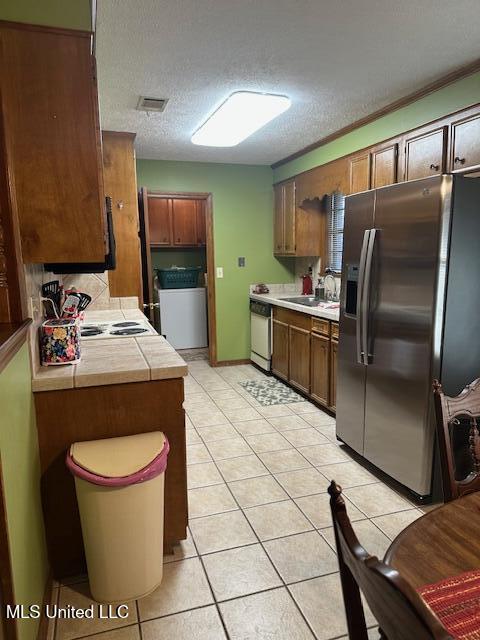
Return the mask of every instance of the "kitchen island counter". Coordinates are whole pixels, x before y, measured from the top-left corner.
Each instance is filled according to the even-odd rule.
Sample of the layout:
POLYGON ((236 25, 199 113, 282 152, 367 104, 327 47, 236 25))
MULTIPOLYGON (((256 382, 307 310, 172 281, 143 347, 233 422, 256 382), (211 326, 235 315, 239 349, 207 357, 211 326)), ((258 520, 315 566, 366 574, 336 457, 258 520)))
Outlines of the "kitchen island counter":
MULTIPOLYGON (((32 380, 32 391, 38 392, 96 386, 186 377, 188 370, 187 364, 162 335, 147 335, 145 336, 83 340, 81 344, 82 357, 78 364, 68 365, 45 366, 37 365, 34 369, 32 380)), ((99 322, 108 320, 119 320, 146 319, 139 310, 93 311, 86 314, 86 322, 99 322), (112 318, 114 313, 119 315, 112 318)))

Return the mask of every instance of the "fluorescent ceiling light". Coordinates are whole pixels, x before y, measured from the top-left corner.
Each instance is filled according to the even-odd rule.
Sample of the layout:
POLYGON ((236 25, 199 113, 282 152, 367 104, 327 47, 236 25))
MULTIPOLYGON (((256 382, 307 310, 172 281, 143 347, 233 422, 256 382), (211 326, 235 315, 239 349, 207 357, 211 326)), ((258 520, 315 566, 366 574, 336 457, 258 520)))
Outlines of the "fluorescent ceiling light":
POLYGON ((191 139, 192 143, 198 145, 222 147, 228 147, 235 146, 286 110, 291 106, 291 101, 287 96, 243 91, 239 91, 230 95, 193 135, 191 139))

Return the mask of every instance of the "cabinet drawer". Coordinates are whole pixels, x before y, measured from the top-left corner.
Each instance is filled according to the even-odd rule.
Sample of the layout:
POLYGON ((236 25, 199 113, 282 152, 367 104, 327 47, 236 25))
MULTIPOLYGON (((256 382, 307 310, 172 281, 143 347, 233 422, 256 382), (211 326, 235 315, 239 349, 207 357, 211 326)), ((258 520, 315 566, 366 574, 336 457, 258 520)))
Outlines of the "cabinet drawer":
POLYGON ((322 334, 328 336, 330 332, 330 324, 328 320, 320 319, 321 318, 311 317, 311 331, 317 333, 322 334))
POLYGON ((339 327, 338 323, 331 322, 331 338, 334 340, 338 340, 339 336, 339 327))
POLYGON ((273 317, 277 320, 285 323, 291 325, 310 331, 311 325, 310 316, 305 314, 288 309, 280 307, 274 307, 273 312, 273 317))

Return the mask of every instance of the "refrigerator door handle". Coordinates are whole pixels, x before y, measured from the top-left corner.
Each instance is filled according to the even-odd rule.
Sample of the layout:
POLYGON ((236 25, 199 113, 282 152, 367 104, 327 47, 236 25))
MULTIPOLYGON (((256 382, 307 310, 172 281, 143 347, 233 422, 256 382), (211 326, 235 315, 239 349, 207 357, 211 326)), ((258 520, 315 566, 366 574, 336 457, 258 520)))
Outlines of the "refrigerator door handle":
POLYGON ((363 305, 364 289, 365 267, 371 230, 367 228, 364 233, 359 265, 358 285, 356 311, 356 341, 357 363, 360 364, 367 364, 366 359, 366 352, 362 345, 363 325, 363 316, 362 311, 363 305))
POLYGON ((369 354, 369 320, 370 298, 372 262, 372 261, 378 229, 371 229, 369 235, 365 263, 364 280, 362 289, 361 312, 361 349, 363 353, 364 364, 367 365, 371 363, 373 358, 373 354, 369 354))

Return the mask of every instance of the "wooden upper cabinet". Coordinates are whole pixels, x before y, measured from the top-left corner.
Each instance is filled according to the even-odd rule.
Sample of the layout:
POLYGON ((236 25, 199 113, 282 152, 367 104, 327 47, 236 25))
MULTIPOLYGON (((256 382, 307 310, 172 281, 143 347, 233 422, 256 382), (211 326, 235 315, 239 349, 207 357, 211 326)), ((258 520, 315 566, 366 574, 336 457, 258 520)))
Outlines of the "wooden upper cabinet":
POLYGON ((371 157, 371 153, 367 152, 366 153, 356 156, 350 159, 350 174, 349 193, 351 194, 365 191, 370 189, 371 157))
POLYGON ((150 244, 157 247, 166 246, 164 247, 206 246, 206 226, 205 203, 204 199, 174 197, 162 196, 150 193, 148 197, 148 212, 150 239, 150 244))
POLYGON ((103 131, 102 135, 103 147, 104 180, 106 193, 112 198, 112 212, 116 246, 116 268, 109 272, 109 280, 110 296, 115 297, 128 297, 137 296, 142 303, 142 286, 137 189, 134 144, 135 134, 120 132, 103 131))
POLYGON ((397 169, 398 147, 397 143, 382 145, 373 149, 372 153, 371 188, 377 188, 395 183, 397 180, 397 169))
POLYGON ((284 193, 284 254, 291 254, 295 255, 296 251, 296 216, 295 193, 295 181, 289 181, 283 185, 284 193))
POLYGON ((295 234, 296 220, 295 197, 295 180, 290 180, 274 186, 274 253, 281 255, 295 255, 295 234))
POLYGON ((150 244, 154 246, 172 246, 172 228, 171 205, 171 200, 167 198, 162 198, 150 195, 148 197, 148 218, 149 226, 150 244))
POLYGON ((206 246, 206 225, 205 204, 205 200, 197 200, 196 215, 196 225, 197 245, 202 246, 206 246))
POLYGON ((445 171, 445 166, 447 135, 447 127, 446 126, 424 132, 416 132, 405 138, 404 157, 404 180, 408 181, 427 177, 440 174, 445 171))
POLYGON ((285 245, 284 238, 284 206, 283 202, 284 194, 283 184, 278 184, 274 186, 274 254, 283 254, 285 245))
POLYGON ((16 203, 20 229, 23 261, 27 263, 62 262, 99 262, 105 259, 105 194, 103 184, 101 147, 94 59, 91 54, 91 33, 2 22, 0 26, 2 97, 2 112, 6 135, 6 156, 10 175, 13 179, 10 187, 14 193, 12 201, 16 203))
POLYGON ((316 198, 305 202, 299 202, 297 191, 296 180, 291 180, 274 185, 274 254, 282 256, 320 256, 324 240, 324 227, 319 207, 320 199, 316 198))
POLYGON ((197 208, 197 201, 193 199, 186 199, 172 198, 172 215, 173 237, 173 244, 176 246, 191 246, 197 244, 196 222, 197 208))
POLYGON ((451 138, 450 169, 453 172, 458 172, 480 167, 480 113, 476 113, 465 118, 452 122, 451 127, 451 138))

